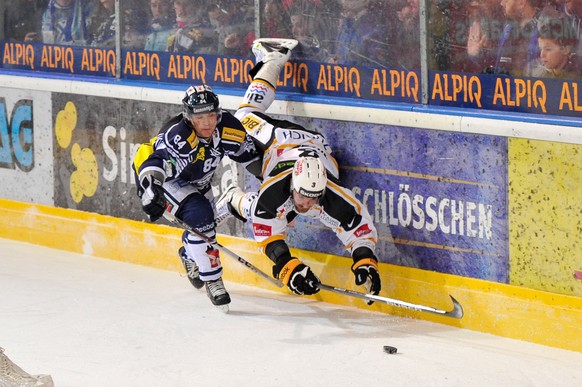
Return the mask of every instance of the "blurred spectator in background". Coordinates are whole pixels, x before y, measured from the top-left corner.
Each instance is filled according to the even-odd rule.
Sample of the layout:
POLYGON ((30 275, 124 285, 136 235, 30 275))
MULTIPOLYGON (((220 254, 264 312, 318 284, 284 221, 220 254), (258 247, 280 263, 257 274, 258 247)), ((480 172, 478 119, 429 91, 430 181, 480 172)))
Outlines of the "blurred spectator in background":
POLYGON ((538 64, 533 70, 532 76, 546 78, 558 78, 579 79, 582 74, 582 64, 578 55, 573 51, 579 41, 576 32, 570 23, 571 19, 566 15, 551 8, 545 8, 538 21, 539 36, 538 39, 540 50, 540 59, 538 64))
POLYGON ((252 0, 219 0, 217 3, 211 2, 208 8, 208 14, 210 21, 218 36, 216 54, 221 55, 246 56, 251 56, 250 48, 255 38, 254 25, 254 4, 252 0))
MULTIPOLYGON (((456 44, 457 38, 457 34, 456 30, 460 27, 464 26, 464 22, 459 23, 461 18, 457 17, 459 6, 457 0, 432 0, 427 10, 427 27, 428 33, 427 40, 429 52, 428 53, 428 63, 429 69, 436 70, 446 71, 450 70, 452 56, 458 53, 452 53, 458 47, 456 44)), ((462 34, 466 35, 466 29, 462 34)))
POLYGON ((148 0, 126 0, 121 3, 121 29, 123 32, 121 36, 121 43, 123 48, 134 50, 143 50, 148 33, 149 27, 149 23, 147 9, 148 0))
POLYGON ((501 38, 505 22, 503 10, 499 5, 499 0, 474 0, 469 2, 464 10, 468 24, 468 28, 463 36, 466 58, 475 58, 475 61, 465 60, 461 66, 456 66, 452 69, 472 72, 481 72, 484 68, 478 63, 494 63, 497 52, 497 43, 501 38))
MULTIPOLYGON (((339 28, 339 22, 342 12, 341 0, 294 0, 291 14, 291 18, 301 12, 301 16, 291 21, 291 28, 297 28, 296 32, 292 31, 292 35, 303 36, 307 36, 311 35, 316 38, 319 45, 319 50, 328 54, 334 51, 339 28)), ((298 49, 294 48, 294 56, 298 55, 298 49)), ((380 2, 384 4, 384 0, 372 0, 380 2)))
POLYGON ((92 15, 91 30, 91 45, 101 47, 115 47, 115 0, 98 0, 97 4, 92 15))
POLYGON ((48 0, 12 0, 9 5, 7 1, 1 8, 6 7, 3 11, 4 28, 3 33, 3 39, 10 41, 38 42, 42 41, 41 32, 41 21, 42 15, 48 5, 48 0))
POLYGON ((198 0, 174 0, 174 7, 178 28, 170 37, 168 41, 168 51, 175 52, 188 52, 200 54, 214 54, 216 51, 218 37, 211 25, 208 15, 206 6, 202 6, 198 0))
POLYGON ((342 0, 342 13, 339 24, 339 29, 335 44, 335 51, 329 60, 330 63, 348 65, 353 65, 382 66, 383 64, 378 61, 377 52, 381 45, 379 38, 380 31, 378 28, 378 21, 375 13, 369 11, 370 0, 342 0))
POLYGON ((582 57, 582 0, 560 0, 563 1, 563 7, 562 9, 567 16, 569 17, 570 23, 575 32, 578 39, 578 43, 576 47, 575 46, 575 51, 579 57, 582 57))
MULTIPOLYGON (((399 57, 404 54, 402 46, 398 40, 400 36, 401 23, 398 17, 399 12, 408 2, 408 0, 397 0, 389 1, 375 0, 371 6, 375 13, 379 15, 379 21, 378 30, 379 40, 376 54, 378 61, 386 67, 395 68, 399 67, 399 57)), ((420 56, 420 52, 418 49, 416 55, 420 56)), ((419 40, 416 44, 420 47, 419 40)), ((417 29, 420 27, 417 24, 417 29)))
POLYGON ((420 70, 420 32, 419 9, 419 0, 408 0, 401 9, 396 12, 398 20, 396 32, 395 41, 399 48, 393 52, 395 61, 394 66, 401 69, 412 70, 420 70))
POLYGON ((43 14, 41 27, 43 43, 47 44, 70 45, 87 45, 90 41, 91 18, 93 10, 94 3, 88 0, 50 0, 48 6, 43 14))
POLYGON ((480 52, 485 48, 478 43, 485 42, 478 33, 474 35, 469 34, 467 47, 471 47, 472 58, 486 73, 501 74, 506 74, 514 76, 531 76, 532 67, 539 58, 537 19, 541 10, 541 6, 545 3, 541 0, 501 0, 501 6, 506 17, 506 21, 496 46, 494 58, 488 58, 480 52))
MULTIPOLYGON (((120 3, 120 27, 122 32, 121 41, 123 48, 141 50, 144 46, 148 21, 146 12, 143 6, 142 0, 126 0, 120 3)), ((91 27, 91 46, 113 48, 116 46, 116 29, 115 6, 115 0, 98 0, 98 4, 92 16, 91 27)))
POLYGON ((2 40, 6 39, 6 35, 5 37, 7 27, 6 26, 5 22, 7 17, 8 9, 9 8, 6 3, 7 2, 0 2, 0 40, 2 40))
POLYGON ((320 37, 325 36, 324 32, 327 26, 323 24, 324 20, 320 18, 320 10, 312 3, 307 1, 303 2, 296 2, 290 9, 291 36, 299 42, 297 46, 293 51, 293 58, 299 60, 303 59, 317 61, 325 61, 329 56, 329 52, 321 45, 320 37))
POLYGON ((166 51, 168 48, 168 40, 173 31, 176 29, 176 18, 173 10, 173 6, 170 0, 150 0, 151 21, 150 22, 150 32, 146 39, 144 47, 145 50, 154 51, 166 51))
POLYGON ((261 13, 261 38, 289 38, 291 35, 291 24, 288 13, 291 1, 273 0, 264 0, 264 7, 261 13))

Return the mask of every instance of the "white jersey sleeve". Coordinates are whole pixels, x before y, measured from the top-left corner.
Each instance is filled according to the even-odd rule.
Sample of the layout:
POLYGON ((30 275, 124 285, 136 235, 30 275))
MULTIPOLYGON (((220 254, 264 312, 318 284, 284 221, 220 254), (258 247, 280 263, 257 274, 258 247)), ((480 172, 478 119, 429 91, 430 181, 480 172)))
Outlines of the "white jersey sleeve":
POLYGON ((321 209, 319 219, 323 224, 332 229, 348 251, 352 254, 354 250, 360 247, 366 247, 375 252, 377 241, 377 230, 368 211, 350 190, 332 182, 328 181, 325 193, 320 203, 321 209))

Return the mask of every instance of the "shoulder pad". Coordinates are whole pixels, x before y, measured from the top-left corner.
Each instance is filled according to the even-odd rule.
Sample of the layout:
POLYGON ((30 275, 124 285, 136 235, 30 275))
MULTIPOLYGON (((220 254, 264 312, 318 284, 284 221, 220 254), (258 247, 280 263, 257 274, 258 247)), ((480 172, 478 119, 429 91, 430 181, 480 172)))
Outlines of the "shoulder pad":
POLYGON ((194 131, 182 121, 180 121, 166 132, 164 136, 164 140, 169 152, 179 157, 186 157, 199 146, 199 140, 194 131))
POLYGON ((261 144, 264 148, 268 147, 271 141, 274 128, 274 126, 266 121, 266 120, 258 116, 253 113, 250 113, 242 118, 241 122, 248 134, 261 144))
POLYGON ((222 127, 221 136, 223 140, 228 141, 235 142, 239 144, 244 142, 247 134, 244 127, 238 119, 234 117, 230 112, 224 112, 221 120, 220 125, 222 127))
POLYGON ((153 155, 154 149, 153 145, 156 140, 156 136, 147 143, 140 144, 135 154, 133 161, 135 171, 139 171, 141 166, 145 160, 147 160, 152 153, 153 155))

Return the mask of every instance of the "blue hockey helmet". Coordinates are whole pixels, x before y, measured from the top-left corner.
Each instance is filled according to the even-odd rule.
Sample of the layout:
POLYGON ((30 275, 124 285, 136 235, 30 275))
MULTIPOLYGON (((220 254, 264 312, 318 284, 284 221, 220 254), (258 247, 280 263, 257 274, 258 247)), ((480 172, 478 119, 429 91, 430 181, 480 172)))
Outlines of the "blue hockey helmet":
POLYGON ((220 122, 222 114, 222 109, 221 109, 218 96, 213 92, 210 86, 206 85, 199 85, 197 86, 190 86, 186 92, 186 96, 182 99, 183 105, 183 113, 184 117, 190 120, 192 115, 203 114, 212 112, 216 112, 218 115, 218 122, 220 122))

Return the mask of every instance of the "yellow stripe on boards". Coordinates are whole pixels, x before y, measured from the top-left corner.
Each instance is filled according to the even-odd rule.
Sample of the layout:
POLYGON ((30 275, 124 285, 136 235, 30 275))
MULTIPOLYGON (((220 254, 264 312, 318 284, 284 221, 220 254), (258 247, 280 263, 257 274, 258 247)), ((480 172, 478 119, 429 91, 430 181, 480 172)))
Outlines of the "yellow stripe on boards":
MULTIPOLYGON (((378 303, 368 307, 362 300, 321 290, 313 299, 401 316, 408 316, 448 325, 575 351, 582 352, 582 298, 557 294, 515 286, 381 263, 379 269, 382 281, 382 296, 447 310, 453 307, 448 294, 456 298, 464 308, 465 316, 460 320, 390 306, 378 303)), ((174 271, 183 272, 176 252, 181 243, 182 228, 121 219, 92 213, 0 199, 0 223, 6 226, 0 228, 1 237, 99 257, 112 259, 174 271)), ((350 267, 353 262, 350 258, 292 249, 292 256, 300 256, 302 261, 311 267, 324 283, 363 292, 363 287, 356 288, 350 267)), ((270 275, 273 263, 258 251, 254 240, 218 235, 219 242, 270 275)), ((261 278, 233 259, 221 253, 225 279, 281 292, 289 292, 286 288, 280 289, 261 278)), ((190 286, 184 277, 185 286, 190 286)))

